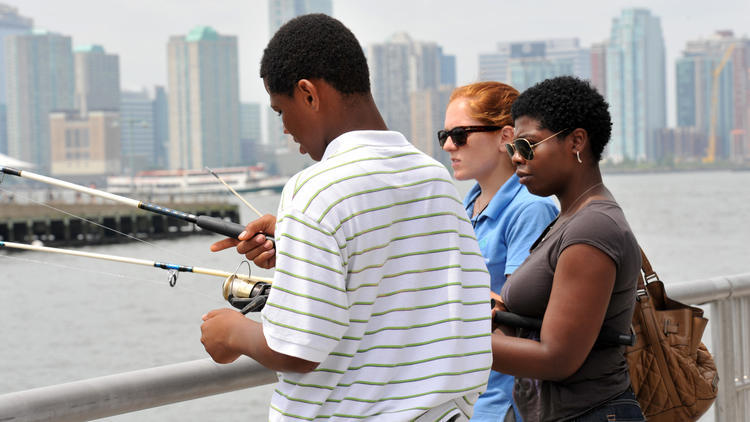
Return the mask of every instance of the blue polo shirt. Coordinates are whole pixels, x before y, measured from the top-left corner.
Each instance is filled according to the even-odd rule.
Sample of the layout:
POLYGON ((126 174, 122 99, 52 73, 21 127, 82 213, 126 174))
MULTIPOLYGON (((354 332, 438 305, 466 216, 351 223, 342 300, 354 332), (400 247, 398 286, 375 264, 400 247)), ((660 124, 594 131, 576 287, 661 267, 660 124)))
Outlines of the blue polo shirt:
MULTIPOLYGON (((521 185, 518 177, 514 174, 508 179, 494 196, 486 208, 476 218, 471 218, 474 202, 481 192, 479 185, 473 186, 464 199, 464 205, 474 227, 480 249, 491 277, 491 290, 499 295, 506 279, 506 274, 510 274, 523 263, 529 253, 529 249, 544 229, 559 214, 553 199, 540 197, 529 193, 525 186, 521 185)), ((474 407, 474 411, 471 421, 501 421, 512 402, 513 376, 491 371, 486 392, 481 395, 474 407)), ((517 421, 521 421, 520 415, 516 412, 517 421)))

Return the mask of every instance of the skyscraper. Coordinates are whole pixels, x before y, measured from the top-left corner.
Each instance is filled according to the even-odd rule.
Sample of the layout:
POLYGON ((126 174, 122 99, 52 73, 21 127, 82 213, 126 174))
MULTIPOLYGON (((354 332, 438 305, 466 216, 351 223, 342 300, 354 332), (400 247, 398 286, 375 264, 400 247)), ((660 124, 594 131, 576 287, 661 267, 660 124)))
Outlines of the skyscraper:
POLYGON ((155 168, 164 168, 168 167, 169 161, 169 116, 168 97, 166 91, 163 86, 154 86, 153 111, 154 114, 153 119, 154 124, 153 128, 155 147, 155 153, 153 164, 155 168))
POLYGON ((142 91, 123 91, 120 95, 120 141, 121 149, 122 165, 127 175, 131 176, 142 170, 152 169, 157 166, 157 158, 158 146, 155 138, 154 103, 144 88, 142 91))
POLYGON ((33 22, 31 18, 26 18, 18 14, 17 9, 4 4, 0 4, 0 154, 7 153, 7 109, 6 80, 5 76, 6 72, 5 54, 4 39, 9 35, 29 33, 33 26, 33 22))
POLYGON ((91 111, 118 111, 120 103, 120 86, 119 59, 118 55, 108 54, 100 45, 87 45, 74 48, 75 77, 75 106, 82 116, 86 116, 91 111))
POLYGON ((748 119, 750 111, 750 39, 735 37, 731 31, 718 31, 711 38, 688 41, 682 56, 675 63, 676 74, 677 126, 686 128, 691 127, 698 129, 710 141, 713 131, 714 145, 706 145, 714 151, 701 151, 699 158, 709 158, 742 160, 750 159, 750 148, 748 119))
POLYGON ((591 83, 602 96, 606 95, 606 42, 592 44, 590 49, 591 75, 591 83))
POLYGON ((261 144, 260 140, 261 136, 261 121, 260 104, 256 103, 241 103, 240 108, 240 132, 241 154, 242 162, 246 164, 254 164, 265 161, 266 157, 262 154, 260 148, 261 144))
POLYGON ((633 8, 623 10, 620 16, 613 18, 610 40, 607 46, 606 75, 606 97, 609 103, 613 123, 612 138, 605 152, 606 157, 613 162, 620 162, 624 160, 645 161, 654 158, 654 147, 659 131, 666 126, 666 86, 665 47, 659 18, 652 15, 649 10, 633 8))
POLYGON ((496 52, 479 54, 479 79, 483 81, 493 80, 510 84, 521 92, 532 85, 550 77, 565 75, 574 75, 584 79, 589 79, 591 74, 589 49, 580 47, 578 38, 563 38, 532 41, 498 42, 496 52))
POLYGON ((219 35, 212 27, 195 27, 187 36, 171 36, 168 45, 168 88, 170 124, 170 167, 176 169, 187 169, 240 165, 239 100, 239 89, 237 37, 219 35))
POLYGON ((40 168, 42 172, 48 172, 50 164, 50 148, 49 115, 50 111, 68 111, 74 109, 74 82, 73 59, 70 37, 45 31, 35 31, 30 34, 12 35, 5 37, 5 51, 8 109, 7 113, 8 131, 8 151, 10 156, 32 163, 40 168))
POLYGON ((269 38, 273 36, 280 27, 289 20, 297 16, 312 13, 323 13, 332 16, 333 12, 332 4, 332 0, 269 0, 268 4, 269 18, 269 38))
MULTIPOLYGON (((407 33, 398 33, 391 36, 386 42, 369 45, 367 51, 374 100, 378 106, 388 127, 403 134, 414 143, 429 142, 429 139, 413 139, 412 128, 412 94, 419 91, 436 90, 444 86, 442 82, 446 80, 455 79, 455 69, 445 68, 445 64, 451 64, 451 59, 444 59, 443 48, 434 42, 421 42, 412 40, 407 33)), ((438 97, 434 95, 424 96, 414 97, 420 103, 427 98, 433 99, 438 97)), ((414 109, 422 109, 428 105, 424 104, 414 109)))

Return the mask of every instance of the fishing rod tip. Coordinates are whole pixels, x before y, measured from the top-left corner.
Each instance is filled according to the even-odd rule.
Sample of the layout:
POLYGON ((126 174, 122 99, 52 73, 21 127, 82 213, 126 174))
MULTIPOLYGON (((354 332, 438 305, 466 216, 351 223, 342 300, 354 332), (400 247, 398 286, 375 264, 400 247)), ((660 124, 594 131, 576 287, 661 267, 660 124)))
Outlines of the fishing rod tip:
POLYGON ((209 173, 218 178, 219 176, 210 168, 206 166, 204 166, 204 170, 205 168, 209 173))

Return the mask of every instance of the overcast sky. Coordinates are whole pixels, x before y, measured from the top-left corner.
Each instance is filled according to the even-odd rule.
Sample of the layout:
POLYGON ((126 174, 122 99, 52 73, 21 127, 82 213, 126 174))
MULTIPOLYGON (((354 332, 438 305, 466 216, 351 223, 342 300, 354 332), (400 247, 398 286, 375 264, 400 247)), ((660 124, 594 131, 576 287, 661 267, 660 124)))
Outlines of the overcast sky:
MULTIPOLYGON (((667 51, 669 122, 674 122, 673 97, 674 59, 679 56, 687 40, 709 37, 717 29, 731 29, 738 35, 750 35, 750 0, 652 0, 636 2, 621 0, 587 0, 545 1, 523 0, 333 0, 334 15, 352 30, 363 45, 386 40, 392 33, 406 31, 414 40, 439 42, 445 53, 457 55, 458 84, 475 82, 478 72, 478 54, 493 51, 497 42, 578 37, 584 47, 608 38, 612 20, 624 7, 644 7, 660 18, 667 51)), ((122 89, 139 89, 144 86, 166 85, 166 46, 170 35, 184 35, 196 25, 211 25, 221 34, 237 36, 239 44, 241 101, 268 103, 258 73, 258 63, 268 39, 267 0, 0 0, 17 7, 22 15, 33 18, 36 27, 72 36, 74 45, 101 44, 108 52, 120 55, 122 89)))

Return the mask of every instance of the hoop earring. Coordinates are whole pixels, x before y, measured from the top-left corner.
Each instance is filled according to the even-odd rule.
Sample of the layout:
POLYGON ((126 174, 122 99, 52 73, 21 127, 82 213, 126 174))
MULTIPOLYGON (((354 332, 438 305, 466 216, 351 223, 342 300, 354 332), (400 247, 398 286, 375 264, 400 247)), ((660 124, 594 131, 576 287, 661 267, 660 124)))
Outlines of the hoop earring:
POLYGON ((576 151, 576 154, 578 163, 582 163, 582 161, 580 157, 580 151, 576 151))

